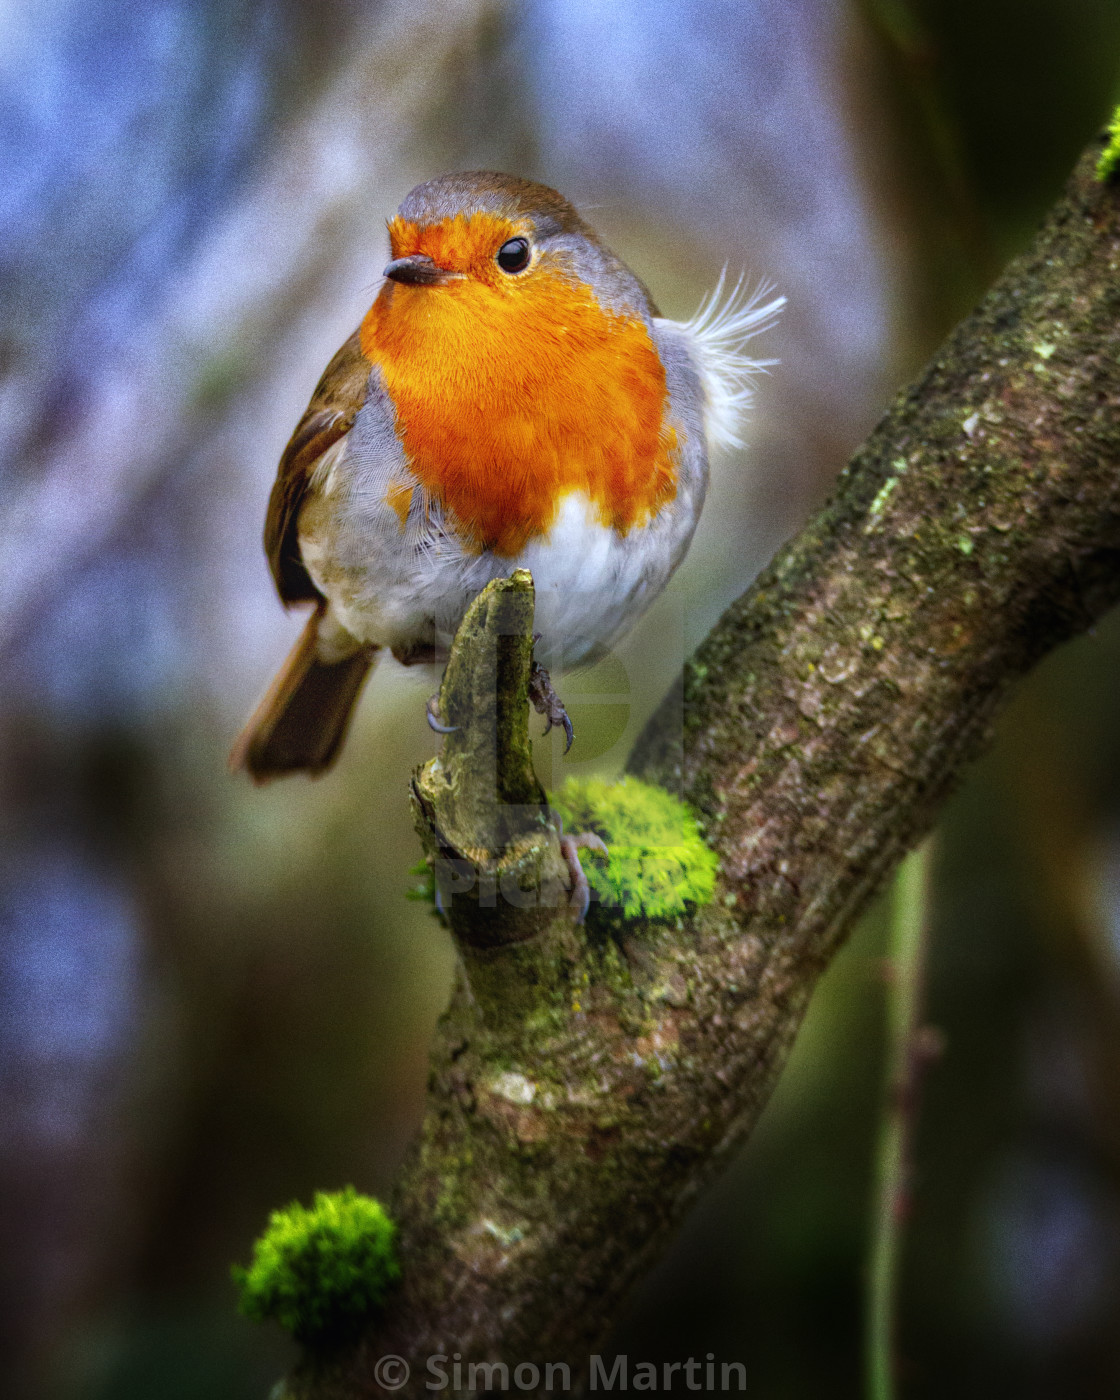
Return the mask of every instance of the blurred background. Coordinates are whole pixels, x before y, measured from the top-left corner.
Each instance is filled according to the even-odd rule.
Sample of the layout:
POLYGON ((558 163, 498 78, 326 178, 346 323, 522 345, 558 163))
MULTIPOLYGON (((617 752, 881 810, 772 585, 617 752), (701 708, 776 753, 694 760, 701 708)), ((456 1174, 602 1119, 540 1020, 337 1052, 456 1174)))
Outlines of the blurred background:
MULTIPOLYGON (((791 305, 757 353, 781 359, 760 387, 749 449, 719 463, 698 539, 666 595, 614 657, 566 686, 579 737, 569 760, 539 743, 541 776, 614 771, 683 658, 817 502, 884 406, 1030 234, 1120 90, 1119 0, 272 0, 0 0, 0 1270, 0 1393, 16 1400, 246 1400, 264 1395, 292 1358, 282 1335, 238 1319, 228 1274, 276 1206, 348 1183, 383 1194, 420 1112, 429 1037, 450 985, 448 936, 406 893, 419 851, 407 817, 407 775, 434 747, 421 710, 435 680, 382 662, 336 773, 252 790, 224 769, 229 742, 301 626, 274 599, 259 540, 275 464, 323 366, 365 311, 385 260, 385 221, 412 184, 447 169, 493 167, 545 179, 576 201, 672 316, 690 314, 723 267, 776 283, 791 305)), ((1120 617, 1051 659, 1025 687, 941 823, 935 868, 928 1014, 946 1048, 926 1077, 900 1295, 905 1395, 1105 1397, 1120 1388, 1120 617)), ((862 1287, 883 1066, 884 914, 873 910, 827 975, 761 1131, 692 1215, 671 1254, 635 1299, 612 1345, 635 1358, 744 1360, 754 1397, 845 1397, 859 1393, 862 1287)))

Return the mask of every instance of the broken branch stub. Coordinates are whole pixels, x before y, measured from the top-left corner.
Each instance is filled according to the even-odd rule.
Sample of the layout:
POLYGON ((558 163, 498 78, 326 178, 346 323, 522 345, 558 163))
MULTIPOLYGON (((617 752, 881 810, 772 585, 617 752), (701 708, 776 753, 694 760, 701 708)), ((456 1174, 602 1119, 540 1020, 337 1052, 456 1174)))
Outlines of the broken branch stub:
POLYGON ((470 606, 453 641, 440 692, 440 715, 454 729, 446 736, 442 753, 417 770, 412 785, 414 819, 426 852, 432 859, 440 900, 457 940, 468 948, 486 949, 524 941, 541 933, 566 908, 568 876, 544 791, 534 771, 528 729, 528 688, 533 649, 534 586, 529 570, 517 570, 510 578, 493 580, 470 606))

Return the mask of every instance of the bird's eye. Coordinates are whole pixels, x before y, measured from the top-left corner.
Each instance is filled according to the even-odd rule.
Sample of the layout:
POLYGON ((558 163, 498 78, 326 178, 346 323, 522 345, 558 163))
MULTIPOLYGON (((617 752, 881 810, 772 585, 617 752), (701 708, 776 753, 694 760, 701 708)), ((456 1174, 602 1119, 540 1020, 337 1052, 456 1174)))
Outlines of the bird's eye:
POLYGON ((496 259, 499 266, 504 272, 512 274, 517 273, 525 269, 530 261, 530 246, 528 240, 522 237, 518 237, 505 242, 497 252, 496 259))

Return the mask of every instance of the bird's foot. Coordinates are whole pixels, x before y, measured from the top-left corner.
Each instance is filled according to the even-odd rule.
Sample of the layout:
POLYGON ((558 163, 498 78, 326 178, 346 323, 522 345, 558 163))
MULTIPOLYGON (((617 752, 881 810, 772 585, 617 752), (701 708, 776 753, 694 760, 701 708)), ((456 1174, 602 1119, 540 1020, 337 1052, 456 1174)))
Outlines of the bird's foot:
POLYGON ((530 701, 537 712, 545 717, 547 722, 544 734, 548 734, 554 726, 562 726, 566 736, 565 755, 570 750, 574 736, 573 725, 560 698, 554 688, 547 670, 534 660, 530 675, 528 692, 530 701))
POLYGON ((425 709, 428 724, 433 731, 440 734, 449 734, 457 731, 460 726, 449 726, 442 723, 438 716, 439 708, 439 697, 438 693, 427 700, 425 709))
POLYGON ((585 832, 574 836, 560 835, 560 850, 567 864, 571 880, 569 907, 576 911, 576 922, 582 925, 588 912, 590 901, 590 887, 579 857, 579 849, 588 848, 607 855, 609 850, 597 833, 585 832))

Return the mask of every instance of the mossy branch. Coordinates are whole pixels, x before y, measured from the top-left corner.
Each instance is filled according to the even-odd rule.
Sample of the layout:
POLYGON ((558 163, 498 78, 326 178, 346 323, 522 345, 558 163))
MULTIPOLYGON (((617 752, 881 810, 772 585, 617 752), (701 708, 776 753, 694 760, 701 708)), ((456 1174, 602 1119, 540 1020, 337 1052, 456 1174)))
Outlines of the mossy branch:
POLYGON ((533 769, 528 729, 528 687, 533 648, 534 587, 529 571, 518 570, 509 578, 492 581, 471 605, 454 640, 440 691, 442 721, 452 727, 440 756, 421 767, 412 784, 414 818, 426 852, 433 862, 436 887, 456 938, 466 947, 491 948, 536 937, 567 915, 569 877, 544 792, 533 769))
MULTIPOLYGON (((983 747, 1012 683, 1051 649, 1087 627, 1120 596, 1120 190, 1094 177, 1104 138, 1089 149, 1030 252, 1011 267, 853 458, 829 503, 720 622, 642 737, 630 771, 683 797, 698 813, 721 866, 714 901, 674 921, 620 920, 613 935, 535 910, 452 908, 465 974, 438 1031, 425 1121, 394 1192, 403 1278, 381 1321, 330 1366, 307 1367, 289 1382, 293 1393, 318 1400, 377 1395, 374 1362, 389 1351, 410 1359, 414 1377, 400 1393, 424 1395, 426 1357, 455 1350, 471 1361, 568 1362, 578 1375, 611 1326, 622 1298, 709 1175, 752 1128, 784 1061, 817 977, 872 894, 928 827, 965 766, 983 747)), ((543 879, 556 865, 517 743, 509 744, 509 790, 538 816, 503 829, 504 855, 492 835, 504 821, 462 800, 461 776, 446 768, 446 803, 419 780, 417 798, 439 850, 479 849, 492 865, 543 831, 548 852, 530 860, 543 879)), ((457 719, 455 688, 475 681, 453 676, 443 702, 457 719)))

